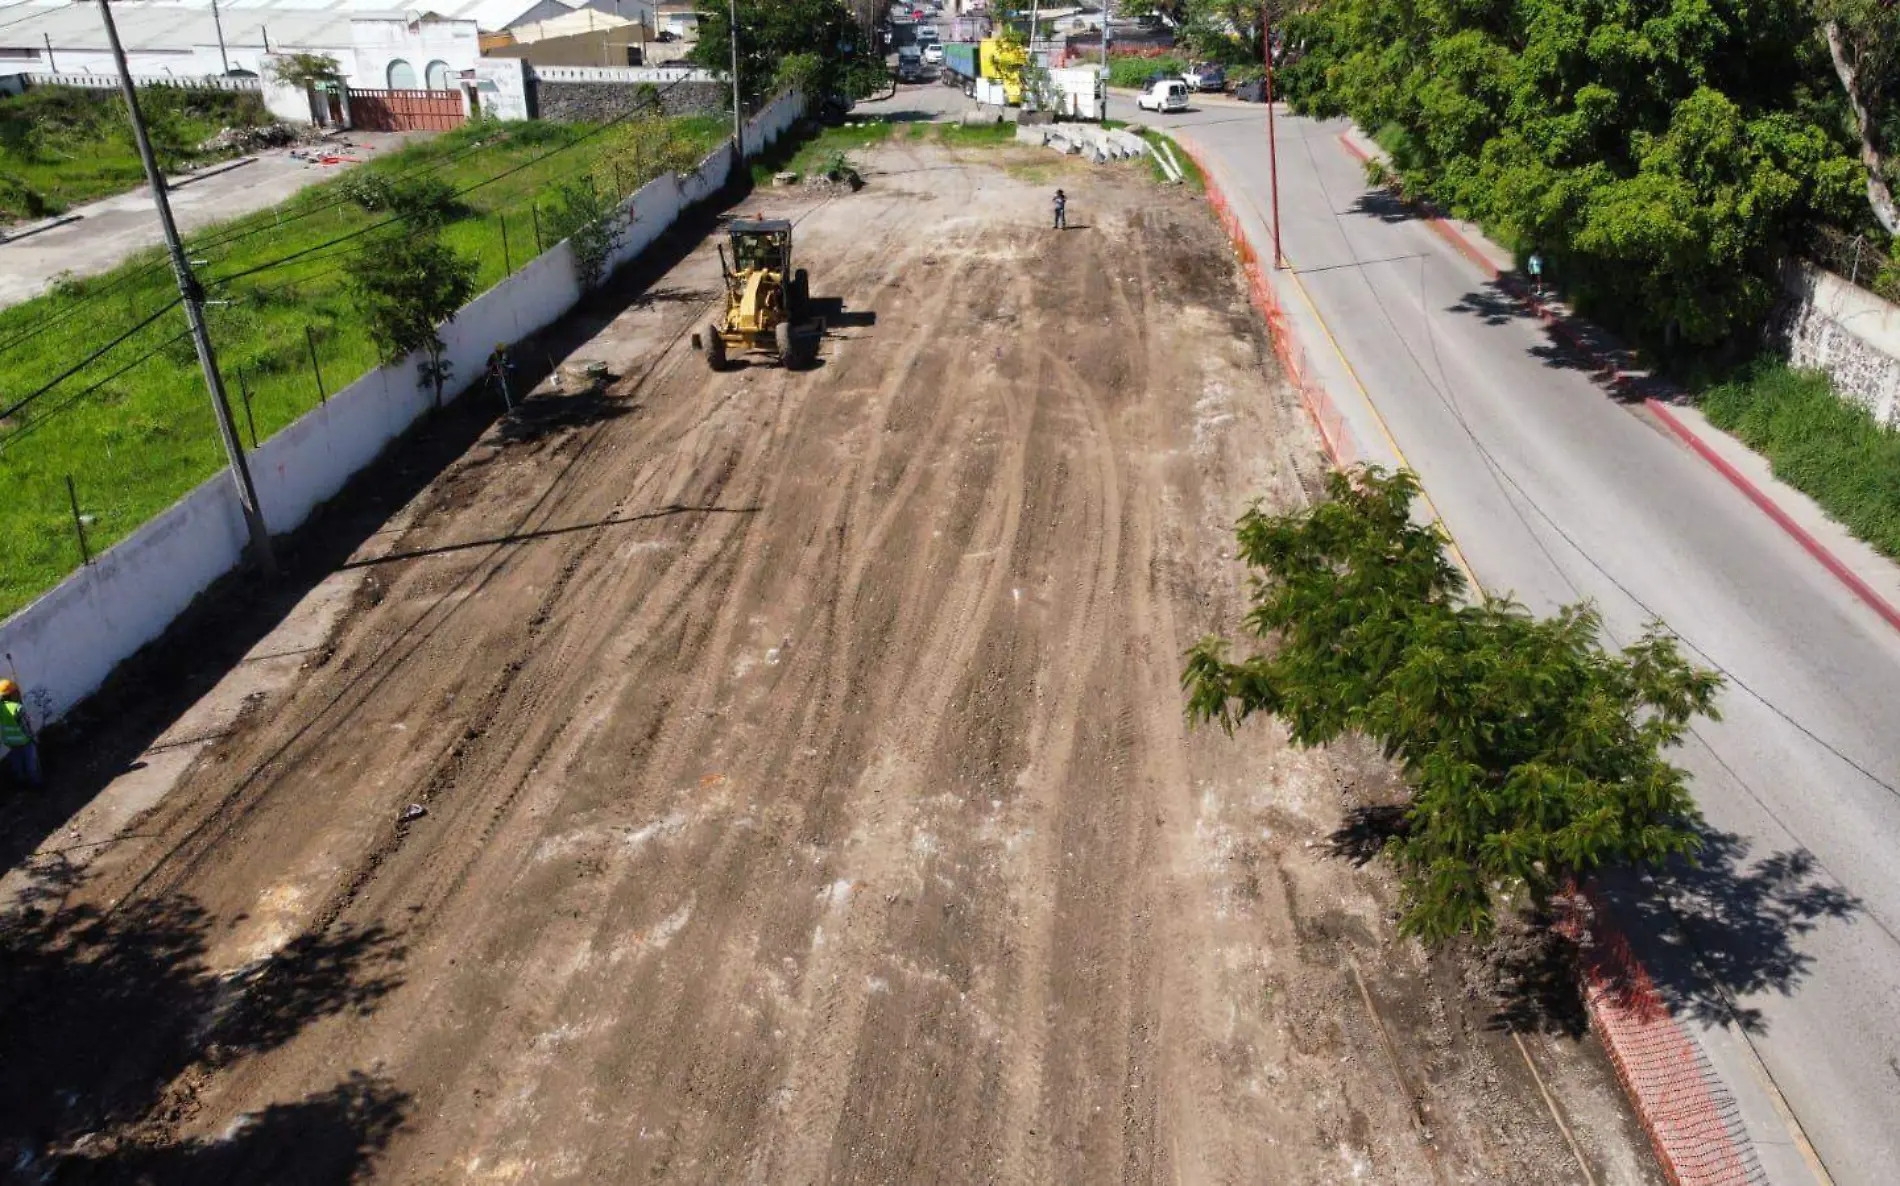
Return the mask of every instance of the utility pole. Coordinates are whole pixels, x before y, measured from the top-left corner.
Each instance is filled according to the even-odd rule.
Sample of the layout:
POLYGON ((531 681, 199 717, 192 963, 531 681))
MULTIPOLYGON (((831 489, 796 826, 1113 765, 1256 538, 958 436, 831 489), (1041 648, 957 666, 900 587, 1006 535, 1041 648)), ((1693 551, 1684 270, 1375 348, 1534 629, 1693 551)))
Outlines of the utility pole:
POLYGON ((1101 50, 1101 72, 1102 78, 1100 112, 1100 117, 1105 123, 1108 118, 1109 47, 1112 0, 1103 0, 1103 24, 1101 50))
POLYGON ((267 576, 275 576, 276 569, 269 535, 232 416, 203 316, 203 291, 192 272, 170 208, 164 176, 158 168, 108 0, 98 0, 104 26, 116 64, 136 144, 148 178, 195 345, 248 530, 252 556, 267 576))
POLYGON ((223 73, 229 76, 230 68, 224 37, 222 31, 221 18, 217 0, 212 0, 212 11, 221 59, 223 73))
POLYGON ((43 39, 45 46, 47 58, 47 73, 57 73, 57 69, 52 45, 50 39, 50 35, 43 33, 43 39))
POLYGON ((743 110, 741 105, 736 5, 736 0, 729 0, 729 30, 732 80, 733 142, 740 161, 744 160, 743 127, 743 110))
POLYGON ((1263 51, 1265 70, 1265 93, 1270 164, 1270 181, 1274 250, 1273 268, 1277 270, 1285 266, 1281 236, 1281 225, 1278 184, 1276 122, 1275 118, 1274 63, 1273 44, 1271 20, 1267 3, 1263 3, 1263 51))

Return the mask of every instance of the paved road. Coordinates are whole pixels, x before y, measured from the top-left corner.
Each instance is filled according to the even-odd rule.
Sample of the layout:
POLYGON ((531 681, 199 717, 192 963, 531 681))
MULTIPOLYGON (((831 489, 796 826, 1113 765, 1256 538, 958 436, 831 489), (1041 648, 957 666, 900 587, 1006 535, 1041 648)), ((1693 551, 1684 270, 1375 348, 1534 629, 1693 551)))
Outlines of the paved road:
MULTIPOLYGON (((1663 433, 1644 410, 1609 396, 1546 331, 1425 225, 1367 192, 1361 167, 1338 140, 1342 125, 1286 117, 1279 127, 1285 249, 1339 351, 1282 276, 1283 301, 1327 385, 1375 456, 1409 459, 1481 581, 1542 611, 1587 597, 1600 606, 1611 638, 1625 643, 1658 617, 1729 676, 1721 722, 1702 726, 1681 756, 1720 847, 1693 883, 1678 883, 1678 907, 1632 906, 1716 1069, 1734 1091, 1764 1165, 1775 1182, 1810 1179, 1806 1157, 1763 1083, 1763 1066, 1837 1183, 1900 1182, 1900 939, 1900 637, 1702 462, 1663 433), (1735 998, 1731 1012, 1711 979, 1735 998)), ((1161 119, 1202 148, 1234 204, 1266 243, 1267 169, 1262 108, 1208 102, 1199 112, 1161 119)), ((1892 567, 1867 575, 1891 589, 1892 567)))
MULTIPOLYGON (((25 301, 47 290, 63 272, 83 277, 107 271, 134 252, 160 244, 163 240, 148 186, 73 209, 78 221, 0 245, 0 308, 25 301)), ((171 196, 174 215, 184 233, 274 205, 305 187, 335 177, 344 166, 321 166, 290 158, 287 149, 259 153, 251 164, 174 185, 171 196)), ((347 138, 353 147, 339 151, 370 160, 417 136, 413 133, 351 132, 347 138)))

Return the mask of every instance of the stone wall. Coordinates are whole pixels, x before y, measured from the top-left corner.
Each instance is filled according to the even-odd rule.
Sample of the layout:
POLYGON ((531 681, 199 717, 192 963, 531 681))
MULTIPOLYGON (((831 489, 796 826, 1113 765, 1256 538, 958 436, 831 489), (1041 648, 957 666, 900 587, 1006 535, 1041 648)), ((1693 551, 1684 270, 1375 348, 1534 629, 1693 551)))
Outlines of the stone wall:
POLYGON ((658 91, 663 112, 668 116, 721 114, 728 112, 729 87, 718 81, 685 81, 666 84, 604 82, 568 82, 537 79, 532 82, 535 99, 535 112, 540 119, 566 123, 600 123, 622 116, 643 95, 658 91))
POLYGON ((1879 422, 1900 429, 1900 309, 1838 276, 1805 263, 1791 263, 1784 268, 1782 280, 1786 297, 1773 327, 1793 366, 1827 371, 1838 394, 1868 409, 1879 422))

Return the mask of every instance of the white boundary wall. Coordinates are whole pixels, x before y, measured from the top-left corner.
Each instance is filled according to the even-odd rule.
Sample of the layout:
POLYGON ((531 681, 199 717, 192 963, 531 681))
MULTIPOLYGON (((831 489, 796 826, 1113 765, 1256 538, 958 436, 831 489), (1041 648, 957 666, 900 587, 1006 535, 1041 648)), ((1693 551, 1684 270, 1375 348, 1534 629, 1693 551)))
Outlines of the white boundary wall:
MULTIPOLYGON (((239 565, 246 538, 241 512, 229 474, 221 472, 0 625, 0 654, 28 690, 35 725, 57 718, 101 685, 117 664, 157 637, 210 583, 239 565)), ((417 356, 369 372, 278 433, 249 455, 265 519, 274 534, 295 529, 430 408, 433 395, 418 384, 417 356)), ((583 297, 569 246, 563 241, 478 297, 441 329, 453 380, 466 390, 480 380, 496 344, 513 343, 565 316, 583 297)), ((627 222, 609 270, 630 263, 667 230, 685 209, 722 189, 732 173, 730 148, 720 147, 690 174, 657 177, 622 204, 627 222)), ((764 149, 791 127, 803 110, 803 97, 792 91, 775 100, 746 126, 748 156, 764 149)))

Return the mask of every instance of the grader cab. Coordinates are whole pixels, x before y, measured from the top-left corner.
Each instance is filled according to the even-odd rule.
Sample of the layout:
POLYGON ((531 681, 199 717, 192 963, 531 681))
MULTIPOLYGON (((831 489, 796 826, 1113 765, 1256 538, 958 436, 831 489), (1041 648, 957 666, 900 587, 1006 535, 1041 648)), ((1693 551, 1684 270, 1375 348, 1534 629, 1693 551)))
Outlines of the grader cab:
POLYGON ((723 313, 714 320, 704 337, 694 335, 694 347, 703 351, 712 370, 724 370, 732 353, 755 352, 772 354, 780 364, 790 367, 806 363, 823 328, 804 324, 809 300, 809 281, 805 269, 794 269, 792 259, 792 224, 788 219, 737 219, 729 224, 729 242, 719 247, 726 297, 723 313))

